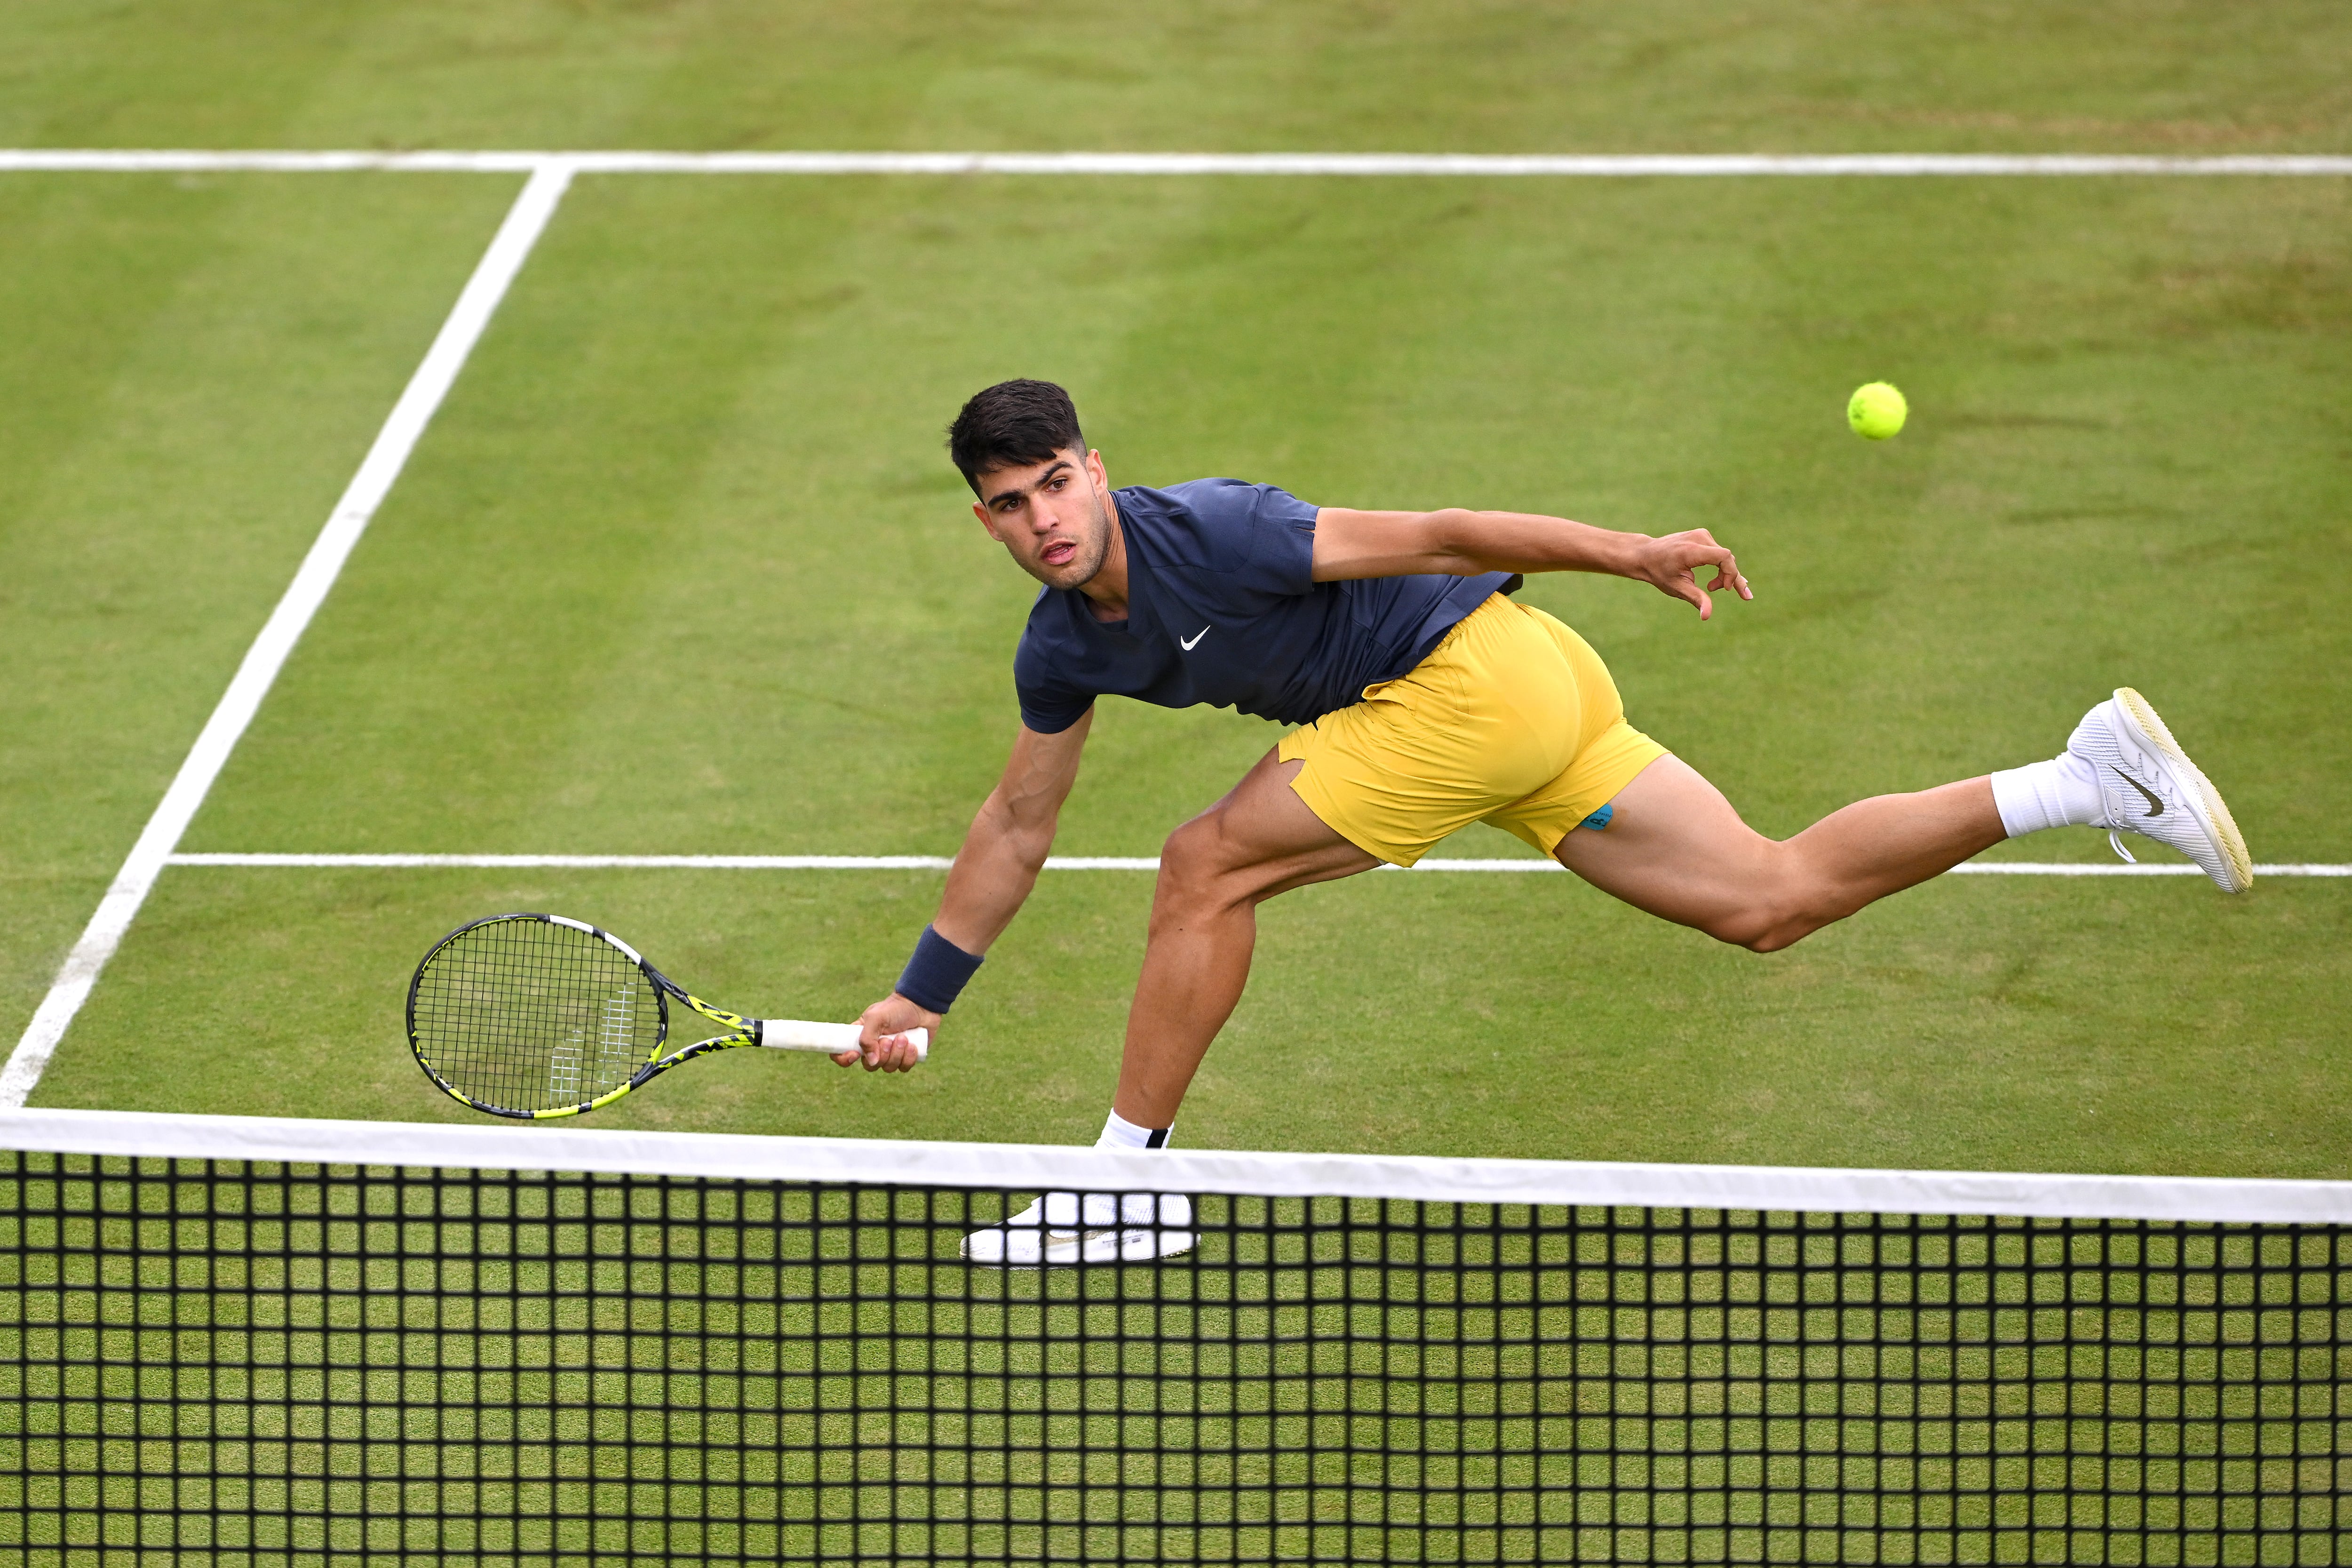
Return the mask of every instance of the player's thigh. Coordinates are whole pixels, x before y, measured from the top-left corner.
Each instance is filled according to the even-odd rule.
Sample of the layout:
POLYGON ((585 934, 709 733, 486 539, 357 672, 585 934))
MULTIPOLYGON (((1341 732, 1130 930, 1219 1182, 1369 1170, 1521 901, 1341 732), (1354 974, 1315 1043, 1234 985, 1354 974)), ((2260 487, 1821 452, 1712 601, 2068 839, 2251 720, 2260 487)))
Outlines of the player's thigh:
POLYGON ((1222 800, 1176 830, 1164 846, 1161 860, 1161 891, 1204 890, 1213 883, 1230 895, 1262 898, 1296 887, 1350 875, 1377 866, 1381 862, 1323 822, 1289 785, 1303 763, 1283 761, 1271 749, 1222 800))
POLYGON ((1604 830, 1574 830, 1560 839, 1554 856, 1563 866, 1602 890, 1648 912, 1720 935, 1753 911, 1771 889, 1778 846, 1747 826, 1722 793, 1681 759, 1669 754, 1657 758, 1611 799, 1612 816, 1604 830))

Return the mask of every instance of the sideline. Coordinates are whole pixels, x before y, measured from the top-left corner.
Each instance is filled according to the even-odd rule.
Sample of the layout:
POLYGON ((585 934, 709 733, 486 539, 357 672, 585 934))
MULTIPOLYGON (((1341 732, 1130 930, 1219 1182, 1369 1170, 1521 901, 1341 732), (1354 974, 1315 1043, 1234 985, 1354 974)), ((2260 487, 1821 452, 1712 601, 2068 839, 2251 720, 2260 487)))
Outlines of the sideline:
POLYGON ((257 637, 0 1072, 0 1108, 22 1107, 270 688, 405 462, 557 207, 572 177, 569 168, 550 167, 532 172, 349 485, 257 637))

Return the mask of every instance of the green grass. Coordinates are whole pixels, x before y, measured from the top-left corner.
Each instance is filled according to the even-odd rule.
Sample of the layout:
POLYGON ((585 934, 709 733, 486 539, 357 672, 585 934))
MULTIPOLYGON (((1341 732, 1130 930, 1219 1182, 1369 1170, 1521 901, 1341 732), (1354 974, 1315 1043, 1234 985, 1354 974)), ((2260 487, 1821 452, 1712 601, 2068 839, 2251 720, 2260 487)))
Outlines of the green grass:
MULTIPOLYGON (((1235 471, 1332 503, 1545 506, 1628 527, 1714 526, 1742 551, 1760 596, 1702 627, 1662 597, 1613 581, 1552 579, 1530 590, 1603 648, 1640 722, 1719 779, 1765 830, 1785 834, 1845 800, 2046 755, 2105 687, 2140 684, 2212 765, 2265 858, 2352 859, 2340 810, 2347 737, 2312 722, 2347 640, 2331 596, 2344 284, 2335 184, 1171 182, 664 182, 607 179, 577 191, 190 836, 190 849, 873 853, 950 850, 1014 723, 1005 665, 1030 589, 969 522, 935 430, 968 388, 1023 370, 1076 385, 1117 480, 1235 471), (1906 385, 1921 412, 1899 442, 1869 447, 1840 427, 1843 390, 1876 373, 1906 385)), ((1260 977, 1186 1112, 1188 1142, 1641 1158, 2342 1174, 2352 1103, 2332 1067, 2347 906, 2336 884, 2273 884, 2231 902, 2194 883, 1957 882, 1917 891, 1769 960, 1623 911, 1568 880, 1380 879, 1291 896, 1267 910, 1260 977)), ((550 906, 610 923, 698 988, 752 1009, 848 1016, 887 984, 938 882, 918 875, 266 873, 173 871, 40 1091, 44 1102, 410 1118, 460 1114, 411 1071, 396 1038, 402 974, 440 930, 495 908, 550 906), (167 1066, 143 1046, 168 1019, 184 1044, 167 1066)), ((1150 888, 1140 876, 1050 878, 916 1081, 882 1083, 793 1058, 703 1063, 605 1113, 606 1123, 940 1136, 1084 1137, 1107 1095, 1150 888)), ((1110 706, 1067 818, 1065 852, 1137 855, 1220 792, 1276 733, 1253 720, 1110 706)), ((2003 853, 2100 857, 2086 833, 2003 853)))
POLYGON ((415 0, 373 5, 352 0, 17 0, 0 21, 0 143, 60 145, 896 147, 1769 151, 2062 148, 2197 153, 2352 149, 2352 89, 2339 66, 2352 44, 2352 16, 2326 0, 2217 6, 2183 0, 2098 0, 2056 7, 2013 0, 1673 0, 1635 7, 1588 0, 1322 0, 1315 5, 1224 0, 1185 5, 1109 0, 1072 6, 886 0, 849 6, 803 0, 415 0))
MULTIPOLYGON (((1760 595, 1706 626, 1630 584, 1551 578, 1528 589, 1609 657, 1635 720, 1716 778, 1764 831, 1785 835, 1847 800, 2047 756, 2092 699, 2126 680, 2148 692, 2230 794, 2260 859, 2352 860, 2352 739, 2331 715, 2346 655, 2347 197, 2341 181, 672 180, 599 177, 579 183, 189 836, 190 850, 946 853, 991 782, 1014 721, 1007 665, 1030 588, 971 523, 938 431, 970 390, 1015 373, 1067 382, 1119 483, 1239 473, 1330 504, 1532 507, 1649 531, 1706 524, 1738 548, 1760 595), (1912 427, 1881 447, 1843 432, 1844 393, 1882 375, 1911 395, 1912 427)), ((1230 8, 1208 29, 1108 9, 1055 20, 898 6, 844 16, 711 6, 30 7, 0 23, 0 140, 47 143, 2319 150, 2344 144, 2338 9, 1829 7, 1654 12, 1230 8)), ((1915 891, 1768 960, 1635 916, 1566 879, 1372 877, 1269 906, 1257 981, 1184 1114, 1187 1143, 1797 1163, 2352 1174, 2352 1109, 2334 998, 2348 976, 2343 884, 2272 882, 2234 901, 2191 882, 1958 880, 1915 891)), ((0 388, 5 914, 0 1034, 14 1037, 512 195, 508 179, 11 176, 0 388)), ((404 973, 442 930, 497 908, 551 907, 611 924, 696 988, 750 1010, 847 1016, 886 986, 937 892, 927 875, 172 870, 38 1089, 37 1104, 420 1119, 460 1116, 409 1065, 397 1025, 404 973)), ((905 1083, 748 1054, 695 1066, 597 1117, 600 1124, 1078 1141, 1106 1101, 1150 890, 1141 876, 1050 877, 957 1015, 934 1065, 905 1083)), ((1107 705, 1059 849, 1145 855, 1276 738, 1255 720, 1107 705)), ((2024 858, 2103 857, 2087 832, 2003 847, 2024 858)), ((1520 852, 1475 828, 1452 852, 1520 852)))
POLYGON ((507 179, 7 175, 0 176, 0 221, 11 258, 0 274, 0 1035, 13 1043, 438 326, 517 183, 507 179))

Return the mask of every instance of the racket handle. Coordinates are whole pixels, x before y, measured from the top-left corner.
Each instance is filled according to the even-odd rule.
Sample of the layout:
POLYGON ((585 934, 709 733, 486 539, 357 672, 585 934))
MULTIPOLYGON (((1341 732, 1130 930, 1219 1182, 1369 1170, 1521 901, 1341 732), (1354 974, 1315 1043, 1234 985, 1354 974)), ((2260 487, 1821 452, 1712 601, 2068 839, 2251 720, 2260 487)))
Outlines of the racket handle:
MULTIPOLYGON (((836 1053, 859 1050, 860 1026, 856 1025, 777 1019, 761 1019, 759 1043, 765 1047, 836 1053)), ((915 1046, 918 1061, 928 1058, 929 1034, 927 1029, 919 1028, 904 1032, 915 1046)))

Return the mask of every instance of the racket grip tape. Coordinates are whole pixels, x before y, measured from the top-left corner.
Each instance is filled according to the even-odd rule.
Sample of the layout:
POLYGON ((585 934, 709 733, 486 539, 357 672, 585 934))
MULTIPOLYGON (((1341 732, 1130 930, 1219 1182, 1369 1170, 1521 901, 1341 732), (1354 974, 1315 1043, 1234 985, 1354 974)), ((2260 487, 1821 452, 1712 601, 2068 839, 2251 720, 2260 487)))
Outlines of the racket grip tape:
MULTIPOLYGON (((761 1019, 759 1026, 759 1044, 764 1047, 837 1053, 860 1049, 860 1028, 858 1025, 778 1019, 761 1019)), ((928 1058, 929 1035, 927 1029, 919 1028, 904 1032, 914 1044, 919 1062, 928 1058)))

